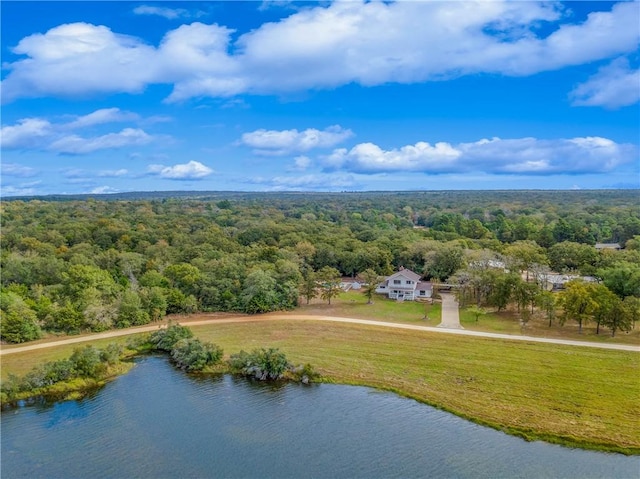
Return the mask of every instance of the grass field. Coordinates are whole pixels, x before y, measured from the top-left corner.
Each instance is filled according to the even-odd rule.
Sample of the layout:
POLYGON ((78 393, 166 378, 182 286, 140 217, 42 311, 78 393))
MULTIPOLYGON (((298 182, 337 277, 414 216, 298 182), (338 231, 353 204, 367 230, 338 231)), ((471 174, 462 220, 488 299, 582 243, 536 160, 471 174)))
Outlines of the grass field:
MULTIPOLYGON (((392 391, 444 409, 471 420, 531 439, 541 439, 575 446, 640 454, 640 357, 639 353, 515 341, 507 341, 358 325, 296 320, 286 320, 192 326, 197 337, 223 346, 226 355, 259 347, 278 347, 296 364, 311 363, 330 382, 365 385, 392 391)), ((297 311, 303 314, 320 314, 413 323, 435 326, 440 322, 440 305, 427 306, 413 302, 399 303, 377 298, 374 305, 369 305, 360 293, 346 293, 330 306, 316 302, 297 311)), ((2 378, 11 373, 22 375, 38 363, 70 356, 76 344, 2 356, 2 378)), ((476 328, 493 331, 521 333, 518 323, 513 317, 488 315, 481 318, 476 328), (501 329, 516 323, 517 330, 501 329)), ((127 343, 127 337, 91 342, 98 347, 114 342, 127 343)), ((470 330, 476 323, 462 311, 461 321, 470 330)), ((577 334, 558 336, 574 339, 588 339, 577 334)), ((555 329, 562 333, 567 326, 555 329)))
MULTIPOLYGON (((259 347, 276 347, 281 349, 293 363, 312 363, 327 381, 371 386, 396 392, 490 426, 531 439, 540 439, 577 446, 640 454, 640 357, 637 353, 543 344, 504 341, 355 325, 288 320, 278 321, 192 326, 198 338, 218 343, 227 354, 259 347)), ((9 355, 2 358, 3 377, 7 372, 22 373, 38 362, 69 356, 76 344, 62 347, 9 355)), ((101 345, 115 340, 105 340, 95 345, 101 345)))
MULTIPOLYGON (((640 345, 640 324, 636 324, 635 329, 629 333, 619 332, 612 338, 609 330, 602 328, 600 334, 596 335, 595 323, 587 323, 583 328, 583 333, 579 335, 577 323, 569 322, 561 327, 556 319, 550 328, 547 320, 536 314, 524 328, 521 326, 518 313, 514 310, 503 311, 498 313, 490 310, 476 322, 475 317, 464 308, 460 308, 460 323, 465 329, 518 335, 523 334, 531 336, 599 342, 640 345)), ((441 307, 439 301, 432 304, 411 301, 401 302, 388 299, 380 295, 375 295, 373 304, 367 304, 367 299, 361 292, 351 291, 342 294, 329 305, 325 302, 315 298, 310 305, 303 304, 295 311, 305 314, 316 314, 419 324, 427 326, 436 326, 440 323, 441 307)))

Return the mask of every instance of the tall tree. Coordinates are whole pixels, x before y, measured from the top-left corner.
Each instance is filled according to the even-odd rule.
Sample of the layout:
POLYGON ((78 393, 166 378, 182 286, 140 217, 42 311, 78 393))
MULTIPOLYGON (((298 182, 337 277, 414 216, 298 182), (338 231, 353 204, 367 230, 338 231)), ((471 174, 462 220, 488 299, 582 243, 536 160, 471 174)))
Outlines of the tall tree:
POLYGON ((329 305, 331 304, 331 299, 338 296, 342 290, 340 286, 341 281, 340 272, 336 269, 331 267, 325 266, 318 273, 318 278, 320 285, 322 299, 327 300, 329 305))
POLYGON ((560 318, 561 324, 564 324, 568 319, 576 321, 579 326, 579 333, 582 333, 582 327, 592 316, 598 305, 593 298, 593 289, 590 284, 580 280, 576 280, 566 283, 566 289, 559 294, 558 301, 559 306, 563 309, 563 313, 560 318))
POLYGON ((367 304, 372 304, 372 298, 375 291, 384 278, 371 269, 367 269, 361 273, 359 277, 363 282, 363 290, 368 300, 367 304))
POLYGON ((303 269, 302 275, 302 279, 299 287, 301 295, 306 299, 306 304, 309 304, 311 299, 315 298, 318 294, 318 279, 316 273, 309 267, 303 269))
POLYGON ((37 322, 36 314, 18 294, 9 291, 0 293, 0 337, 4 340, 15 343, 35 340, 41 337, 41 332, 37 322))

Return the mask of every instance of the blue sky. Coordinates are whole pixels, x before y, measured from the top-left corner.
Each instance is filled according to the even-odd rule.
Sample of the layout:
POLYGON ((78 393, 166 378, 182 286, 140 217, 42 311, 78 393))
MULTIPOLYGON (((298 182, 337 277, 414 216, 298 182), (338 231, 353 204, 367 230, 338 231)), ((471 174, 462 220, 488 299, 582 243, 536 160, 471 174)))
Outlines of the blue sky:
POLYGON ((174 190, 300 191, 623 188, 640 187, 640 111, 640 2, 507 2, 495 1, 309 2, 2 2, 2 192, 4 196, 174 190))

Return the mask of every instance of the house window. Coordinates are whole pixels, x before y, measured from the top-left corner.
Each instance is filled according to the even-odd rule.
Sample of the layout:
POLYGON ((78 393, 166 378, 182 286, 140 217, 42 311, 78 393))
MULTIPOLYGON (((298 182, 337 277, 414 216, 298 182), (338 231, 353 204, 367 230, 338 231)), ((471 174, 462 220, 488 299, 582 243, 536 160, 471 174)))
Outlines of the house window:
POLYGON ((393 284, 399 285, 401 284, 401 280, 395 280, 394 279, 393 284))
POLYGON ((408 280, 407 279, 406 284, 409 285, 413 284, 413 281, 408 280))

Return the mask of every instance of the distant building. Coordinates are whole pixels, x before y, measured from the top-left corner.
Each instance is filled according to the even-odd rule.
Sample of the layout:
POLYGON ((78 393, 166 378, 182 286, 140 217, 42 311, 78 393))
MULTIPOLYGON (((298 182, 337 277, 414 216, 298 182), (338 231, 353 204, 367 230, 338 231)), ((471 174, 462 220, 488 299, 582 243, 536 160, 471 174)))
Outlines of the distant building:
POLYGON ((376 293, 385 294, 391 299, 395 299, 401 301, 407 300, 411 301, 422 298, 430 298, 432 295, 432 287, 431 283, 421 281, 420 275, 408 269, 400 268, 400 270, 387 278, 376 288, 376 293))
POLYGON ((595 245, 595 249, 600 251, 608 249, 613 250, 619 250, 623 249, 621 245, 618 243, 596 243, 595 245))
POLYGON ((548 290, 555 291, 563 290, 568 282, 578 279, 590 283, 597 282, 597 278, 590 276, 582 276, 574 274, 562 274, 550 272, 540 273, 536 275, 536 281, 548 290))

